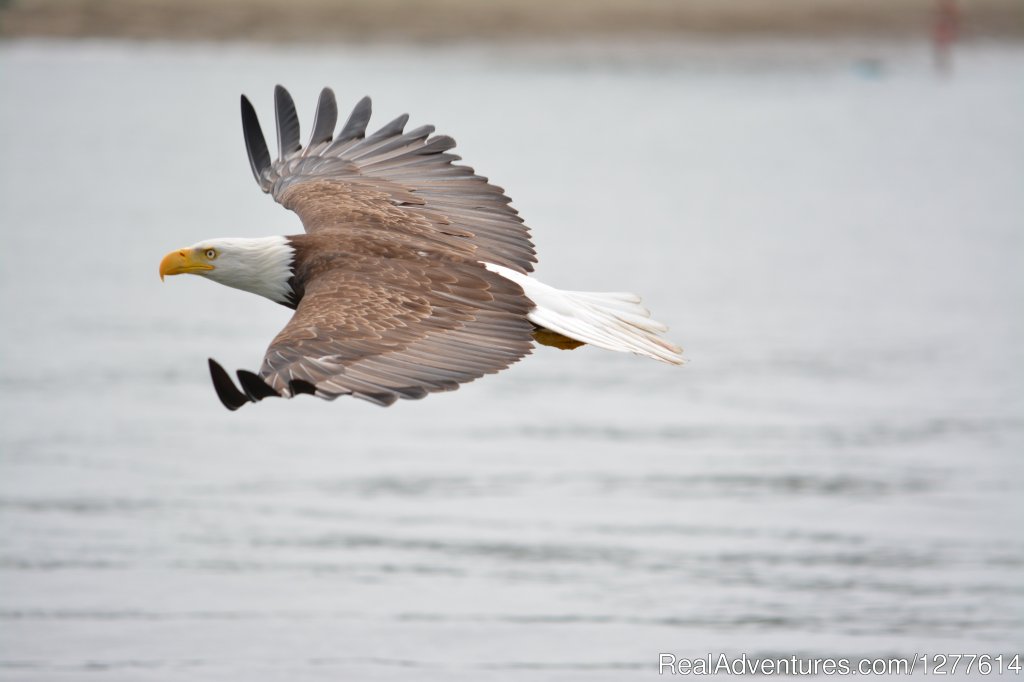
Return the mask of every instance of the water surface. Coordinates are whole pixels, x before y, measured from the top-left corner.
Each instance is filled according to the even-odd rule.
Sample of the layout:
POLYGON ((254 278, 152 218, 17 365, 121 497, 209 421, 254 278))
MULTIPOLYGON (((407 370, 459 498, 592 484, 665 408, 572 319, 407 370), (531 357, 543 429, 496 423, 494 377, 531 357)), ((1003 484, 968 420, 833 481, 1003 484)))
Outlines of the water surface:
POLYGON ((926 653, 1010 653, 1024 640, 1022 235, 1024 231, 1024 51, 980 45, 960 53, 952 79, 934 75, 923 47, 752 47, 710 50, 327 49, 28 42, 1 45, 0 266, 0 678, 26 680, 397 680, 625 680, 653 678, 660 652, 826 657, 926 653), (209 355, 229 366, 253 368, 290 311, 194 277, 159 282, 156 267, 164 252, 209 237, 292 233, 298 221, 256 190, 244 155, 236 96, 247 91, 269 124, 272 86, 290 87, 307 131, 319 87, 332 84, 344 108, 371 93, 378 125, 404 111, 455 136, 465 160, 506 188, 537 236, 541 279, 567 288, 637 290, 688 351, 685 369, 586 348, 572 353, 543 348, 510 370, 450 393, 384 410, 359 401, 270 401, 229 414, 217 402, 204 367, 209 355))

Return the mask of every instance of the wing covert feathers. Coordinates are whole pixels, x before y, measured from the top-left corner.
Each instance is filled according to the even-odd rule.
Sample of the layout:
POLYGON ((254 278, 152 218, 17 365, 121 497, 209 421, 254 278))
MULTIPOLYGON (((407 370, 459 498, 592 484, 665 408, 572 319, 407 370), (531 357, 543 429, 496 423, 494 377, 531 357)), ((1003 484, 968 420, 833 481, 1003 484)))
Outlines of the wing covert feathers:
POLYGON ((369 259, 319 275, 308 287, 295 315, 269 346, 258 377, 281 396, 295 395, 294 382, 301 381, 315 388, 316 396, 329 399, 348 394, 387 406, 399 398, 418 399, 432 392, 453 390, 464 383, 505 368, 530 352, 533 326, 526 317, 531 305, 519 286, 476 265, 468 264, 369 259))
POLYGON ((380 229, 406 237, 410 243, 444 249, 523 272, 532 271, 536 258, 529 231, 501 189, 475 173, 471 167, 453 164, 461 158, 451 152, 456 143, 450 136, 434 135, 434 126, 421 126, 405 133, 408 115, 401 115, 367 137, 366 132, 372 105, 366 96, 358 102, 337 135, 333 135, 338 113, 334 93, 326 87, 320 94, 309 144, 305 150, 301 147, 299 122, 292 97, 279 85, 275 90, 278 158, 272 162, 253 107, 246 98, 242 99, 243 128, 250 164, 258 184, 276 200, 299 215, 306 231, 380 229))

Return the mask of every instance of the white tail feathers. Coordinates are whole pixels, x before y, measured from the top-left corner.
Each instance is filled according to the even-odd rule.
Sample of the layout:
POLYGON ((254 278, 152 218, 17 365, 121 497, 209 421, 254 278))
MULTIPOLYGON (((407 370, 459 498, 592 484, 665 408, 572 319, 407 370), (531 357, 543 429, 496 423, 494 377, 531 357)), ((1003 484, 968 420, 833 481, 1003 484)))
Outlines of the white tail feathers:
POLYGON ((610 350, 633 353, 676 365, 683 364, 682 349, 657 335, 667 330, 666 326, 650 318, 650 312, 641 303, 640 297, 632 293, 564 291, 554 288, 528 276, 505 267, 483 262, 486 268, 520 285, 536 306, 529 314, 530 321, 539 326, 573 339, 610 350))

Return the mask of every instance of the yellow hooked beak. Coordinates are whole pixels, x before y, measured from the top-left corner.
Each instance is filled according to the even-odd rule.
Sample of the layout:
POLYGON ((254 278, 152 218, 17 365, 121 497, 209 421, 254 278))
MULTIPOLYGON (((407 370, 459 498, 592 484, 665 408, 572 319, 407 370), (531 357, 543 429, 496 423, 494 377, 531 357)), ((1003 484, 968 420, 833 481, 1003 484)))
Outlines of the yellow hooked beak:
POLYGON ((210 264, 203 253, 197 253, 192 249, 185 248, 168 253, 161 261, 159 270, 161 281, 168 275, 174 275, 192 273, 203 271, 213 270, 214 266, 210 264))

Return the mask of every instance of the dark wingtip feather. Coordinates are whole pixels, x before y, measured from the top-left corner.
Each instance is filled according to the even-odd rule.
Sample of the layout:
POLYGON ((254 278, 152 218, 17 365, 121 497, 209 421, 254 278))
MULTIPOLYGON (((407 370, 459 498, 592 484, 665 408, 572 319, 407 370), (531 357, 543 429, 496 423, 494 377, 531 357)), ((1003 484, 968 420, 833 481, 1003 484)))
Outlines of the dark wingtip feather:
POLYGON ((258 402, 264 398, 273 397, 279 397, 279 393, 253 372, 245 370, 238 370, 236 373, 243 391, 252 402, 258 402))
POLYGON ((275 105, 279 159, 283 161, 291 155, 301 149, 300 129, 298 117, 293 99, 288 91, 282 85, 276 85, 275 90, 275 105))
POLYGON ((375 132, 367 139, 365 144, 381 141, 402 134, 409 118, 409 114, 402 114, 375 132))
POLYGON ((425 398, 430 393, 425 387, 419 386, 410 386, 395 390, 397 391, 403 399, 417 400, 425 398))
POLYGON ((370 119, 372 111, 372 105, 371 100, 368 96, 364 96, 356 105, 353 109, 341 131, 337 136, 336 141, 341 142, 364 137, 366 129, 370 119))
POLYGON ((224 406, 231 411, 235 411, 251 400, 237 388, 228 374, 221 365, 211 358, 209 360, 209 367, 213 383, 218 396, 224 406))
POLYGON ((262 188, 264 183, 264 174, 271 168, 271 160, 265 139, 255 109, 244 93, 241 97, 241 111, 243 131, 248 157, 252 171, 257 182, 262 188))
POLYGON ((418 155, 426 155, 442 153, 456 147, 456 142, 452 137, 445 135, 437 135, 430 138, 423 147, 418 150, 418 155))
POLYGON ((352 394, 354 397, 359 398, 383 407, 389 407, 398 400, 400 394, 393 392, 374 392, 374 393, 358 391, 354 391, 352 394))
POLYGON ((326 142, 331 140, 337 123, 338 109, 334 92, 329 88, 324 88, 321 92, 319 97, 311 135, 308 146, 311 148, 315 145, 326 142))
POLYGON ((315 385, 310 382, 300 379, 294 379, 289 382, 289 387, 293 396, 301 394, 315 395, 316 391, 315 385))

